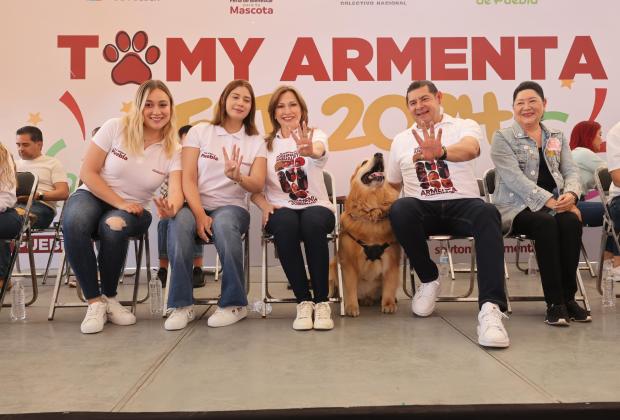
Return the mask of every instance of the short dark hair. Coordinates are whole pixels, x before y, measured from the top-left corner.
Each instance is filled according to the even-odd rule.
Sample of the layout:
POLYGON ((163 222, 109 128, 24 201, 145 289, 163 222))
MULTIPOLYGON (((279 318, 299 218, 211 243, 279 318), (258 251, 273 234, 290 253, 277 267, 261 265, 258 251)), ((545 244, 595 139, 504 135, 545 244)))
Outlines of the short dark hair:
POLYGON ((94 137, 101 127, 99 126, 98 126, 94 128, 93 129, 91 132, 91 137, 94 137))
POLYGON ((544 98, 544 93, 542 87, 537 83, 533 81, 525 81, 520 83, 514 91, 513 96, 513 104, 519 92, 530 89, 535 91, 542 100, 544 101, 545 97, 544 98))
POLYGON ((179 127, 178 134, 179 138, 183 137, 186 133, 187 134, 192 127, 192 125, 188 125, 185 125, 180 128, 179 127))
POLYGON ((432 81, 426 80, 416 80, 411 83, 408 88, 406 92, 405 98, 407 98, 409 92, 421 88, 425 86, 428 87, 429 92, 433 94, 437 94, 438 90, 436 86, 432 81))
POLYGON ((41 131, 39 128, 32 126, 24 126, 16 131, 16 135, 22 135, 27 134, 29 135, 31 140, 35 142, 42 142, 43 140, 43 136, 41 131))

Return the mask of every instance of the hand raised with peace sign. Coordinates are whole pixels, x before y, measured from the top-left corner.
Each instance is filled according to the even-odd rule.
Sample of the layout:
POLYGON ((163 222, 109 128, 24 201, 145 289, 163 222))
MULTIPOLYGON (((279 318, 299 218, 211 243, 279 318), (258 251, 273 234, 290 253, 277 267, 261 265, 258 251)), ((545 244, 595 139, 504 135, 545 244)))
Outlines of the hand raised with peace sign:
POLYGON ((312 157, 314 152, 312 140, 314 131, 314 128, 309 129, 304 121, 299 129, 299 135, 295 134, 295 130, 291 130, 291 134, 297 145, 297 150, 300 156, 312 157))
POLYGON ((240 171, 243 157, 240 153, 240 149, 237 145, 233 145, 232 154, 233 155, 229 156, 225 147, 222 148, 224 157, 224 161, 225 165, 224 172, 227 177, 232 180, 236 182, 241 182, 241 175, 240 171))
POLYGON ((420 137, 415 128, 412 129, 412 134, 421 148, 421 152, 414 154, 413 161, 422 160, 432 161, 439 157, 443 154, 442 146, 441 142, 442 132, 441 128, 435 133, 434 125, 429 123, 430 127, 422 122, 417 124, 422 128, 423 138, 420 137))

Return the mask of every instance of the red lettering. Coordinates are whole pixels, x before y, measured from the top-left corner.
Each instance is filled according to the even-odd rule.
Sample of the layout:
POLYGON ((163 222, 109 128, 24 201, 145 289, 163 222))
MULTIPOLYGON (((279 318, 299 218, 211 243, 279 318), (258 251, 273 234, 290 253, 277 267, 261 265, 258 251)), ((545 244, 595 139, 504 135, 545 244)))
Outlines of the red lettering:
POLYGON ((557 49, 557 37, 542 36, 540 37, 518 37, 518 49, 531 49, 531 80, 544 80, 546 77, 546 49, 550 48, 557 49))
POLYGON ((573 80, 576 74, 590 74, 593 79, 608 79, 599 56, 590 36, 576 36, 567 57, 559 77, 560 80, 573 80), (581 63, 582 56, 586 61, 581 63))
POLYGON ((216 81, 216 51, 215 38, 201 38, 191 52, 182 38, 167 38, 166 49, 167 47, 166 69, 168 81, 181 81, 181 65, 182 63, 191 75, 199 65, 201 65, 201 81, 216 81))
POLYGON ((230 60, 233 65, 235 79, 243 79, 248 80, 250 79, 249 72, 249 66, 256 54, 264 39, 265 38, 249 38, 243 49, 240 49, 234 38, 219 38, 219 41, 224 49, 230 60))
POLYGON ((515 41, 514 37, 500 37, 500 53, 495 49, 485 37, 472 37, 472 80, 487 80, 487 63, 491 66, 502 80, 515 80, 515 41))
POLYGON ((449 53, 445 50, 452 49, 467 49, 467 38, 463 37, 438 37, 436 38, 431 38, 431 76, 432 80, 468 80, 468 70, 465 68, 447 68, 447 64, 466 64, 466 53, 449 53))
POLYGON ((99 45, 99 37, 96 35, 58 35, 57 40, 57 48, 70 48, 70 79, 85 79, 86 75, 86 63, 85 56, 87 48, 97 48, 99 45))
POLYGON ((348 72, 349 68, 358 81, 374 81, 373 77, 369 72, 366 67, 371 61, 373 57, 373 46, 367 41, 360 38, 335 38, 332 40, 333 62, 333 81, 347 81, 348 72), (349 57, 349 51, 353 51, 357 52, 357 57, 349 57))
POLYGON ((403 74, 407 66, 411 63, 411 80, 417 80, 426 79, 425 38, 410 38, 401 51, 392 38, 377 38, 377 80, 382 81, 387 81, 392 80, 392 62, 398 71, 403 74))
POLYGON ((295 81, 298 76, 305 75, 312 76, 315 81, 329 81, 330 79, 319 52, 312 38, 303 37, 305 38, 297 38, 291 54, 280 79, 282 81, 295 81), (303 64, 304 59, 307 59, 307 64, 303 64))

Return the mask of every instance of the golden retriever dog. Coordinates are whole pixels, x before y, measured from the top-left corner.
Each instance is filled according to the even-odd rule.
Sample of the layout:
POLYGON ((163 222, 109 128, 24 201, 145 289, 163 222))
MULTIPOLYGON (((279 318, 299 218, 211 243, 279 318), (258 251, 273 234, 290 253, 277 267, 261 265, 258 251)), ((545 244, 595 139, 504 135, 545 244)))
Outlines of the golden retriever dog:
MULTIPOLYGON (((373 158, 358 165, 350 180, 350 192, 345 202, 345 209, 341 216, 341 226, 339 240, 339 258, 342 266, 346 315, 356 317, 360 314, 359 305, 368 306, 381 302, 382 313, 393 313, 397 310, 396 299, 396 291, 399 285, 399 265, 401 257, 401 249, 393 234, 388 216, 389 207, 398 198, 398 192, 385 182, 383 154, 377 152, 373 158)), ((330 282, 333 287, 336 277, 336 265, 332 262, 331 269, 330 282)))

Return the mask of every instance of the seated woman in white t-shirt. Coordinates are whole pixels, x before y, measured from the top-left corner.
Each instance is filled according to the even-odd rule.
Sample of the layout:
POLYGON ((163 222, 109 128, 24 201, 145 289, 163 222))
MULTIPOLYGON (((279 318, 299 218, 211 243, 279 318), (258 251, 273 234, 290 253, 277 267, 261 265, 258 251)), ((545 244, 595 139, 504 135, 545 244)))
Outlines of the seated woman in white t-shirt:
POLYGON ((119 325, 130 325, 136 322, 136 317, 116 300, 118 281, 127 252, 129 237, 141 235, 147 231, 152 219, 147 207, 164 180, 169 177, 169 194, 167 200, 155 200, 161 216, 173 216, 182 205, 180 147, 178 143, 173 99, 166 85, 162 81, 150 80, 141 84, 136 93, 132 109, 126 117, 108 120, 95 135, 86 152, 80 174, 83 184, 67 201, 64 212, 63 227, 66 255, 88 302, 88 309, 81 326, 82 333, 95 333, 101 331, 106 321, 119 325), (100 242, 96 258, 92 244, 94 238, 100 242), (97 284, 99 271, 101 284, 97 284))
POLYGON ((296 330, 308 330, 313 329, 328 330, 334 327, 329 304, 328 289, 329 254, 327 235, 334 230, 335 218, 325 185, 322 171, 327 159, 327 135, 318 129, 308 129, 308 110, 304 99, 296 89, 290 86, 281 86, 273 94, 267 109, 274 130, 266 137, 267 175, 264 194, 254 194, 251 200, 263 210, 263 221, 266 231, 274 236, 274 243, 285 273, 291 285, 298 303, 296 318, 292 326, 296 330), (304 245, 314 298, 311 293, 301 248, 301 241, 304 245))
POLYGON ((220 327, 234 324, 247 316, 247 299, 244 283, 242 235, 248 231, 250 220, 246 197, 248 192, 258 192, 263 190, 266 167, 265 155, 260 153, 262 142, 255 125, 256 102, 252 86, 246 80, 236 80, 229 83, 224 89, 215 108, 213 123, 200 123, 191 128, 183 142, 182 159, 183 174, 182 179, 183 190, 187 203, 169 223, 168 234, 168 255, 171 267, 170 289, 167 306, 173 309, 163 327, 168 330, 178 330, 184 328, 193 318, 192 269, 193 247, 197 238, 214 243, 222 263, 223 272, 220 298, 216 310, 208 319, 208 327, 220 327))
POLYGON ((0 143, 0 287, 1 289, 7 276, 10 259, 10 249, 8 245, 5 241, 15 238, 21 229, 23 220, 17 213, 13 207, 16 203, 16 183, 15 164, 11 155, 4 146, 0 143))

